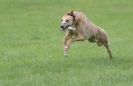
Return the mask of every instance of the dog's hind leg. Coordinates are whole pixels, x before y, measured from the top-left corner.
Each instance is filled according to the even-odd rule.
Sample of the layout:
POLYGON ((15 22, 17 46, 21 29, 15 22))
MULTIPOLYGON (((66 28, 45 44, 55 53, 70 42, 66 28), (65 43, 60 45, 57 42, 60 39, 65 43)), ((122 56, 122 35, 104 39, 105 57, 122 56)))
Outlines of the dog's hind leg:
POLYGON ((92 43, 93 43, 97 41, 93 35, 92 37, 87 40, 92 43))
POLYGON ((102 44, 98 41, 97 40, 97 45, 100 46, 102 46, 102 44))
POLYGON ((111 51, 109 47, 108 43, 103 43, 104 47, 106 48, 110 58, 111 60, 113 58, 112 55, 111 51))

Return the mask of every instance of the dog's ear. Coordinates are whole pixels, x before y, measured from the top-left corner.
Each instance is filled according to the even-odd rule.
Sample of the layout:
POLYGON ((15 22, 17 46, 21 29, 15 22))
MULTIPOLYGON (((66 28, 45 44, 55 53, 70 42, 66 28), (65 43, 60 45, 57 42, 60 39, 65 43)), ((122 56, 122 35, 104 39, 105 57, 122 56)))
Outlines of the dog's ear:
POLYGON ((78 21, 79 21, 80 17, 79 12, 78 11, 77 13, 73 14, 74 16, 74 21, 76 25, 78 21))
POLYGON ((71 16, 75 19, 73 19, 75 23, 77 23, 79 19, 79 14, 78 13, 74 13, 72 10, 71 12, 66 15, 70 15, 71 16))
POLYGON ((69 14, 68 12, 67 15, 74 16, 74 12, 72 10, 69 14))
POLYGON ((71 16, 74 16, 74 12, 72 11, 70 12, 71 16))

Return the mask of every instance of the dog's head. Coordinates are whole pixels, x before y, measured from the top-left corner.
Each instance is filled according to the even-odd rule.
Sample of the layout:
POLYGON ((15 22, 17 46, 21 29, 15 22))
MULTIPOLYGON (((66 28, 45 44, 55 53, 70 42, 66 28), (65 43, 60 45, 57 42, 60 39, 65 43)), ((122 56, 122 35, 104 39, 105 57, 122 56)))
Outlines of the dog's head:
POLYGON ((74 12, 72 10, 71 12, 64 15, 61 20, 61 26, 60 26, 63 31, 65 31, 65 30, 69 28, 67 27, 70 27, 74 25, 75 23, 76 20, 77 22, 77 18, 74 12))

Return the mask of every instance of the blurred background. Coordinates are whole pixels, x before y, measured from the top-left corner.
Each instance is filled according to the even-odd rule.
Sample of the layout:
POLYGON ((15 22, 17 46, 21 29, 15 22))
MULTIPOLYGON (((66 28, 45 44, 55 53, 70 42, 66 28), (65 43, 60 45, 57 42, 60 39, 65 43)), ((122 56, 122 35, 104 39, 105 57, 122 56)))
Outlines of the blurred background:
POLYGON ((82 86, 80 85, 87 86, 133 86, 133 66, 132 68, 133 52, 132 54, 133 48, 132 44, 133 42, 132 36, 133 28, 133 0, 68 0, 22 0, 0 0, 0 86, 82 86), (60 32, 60 25, 61 17, 66 13, 72 11, 70 10, 80 11, 86 14, 88 18, 101 27, 109 34, 114 60, 112 61, 109 60, 108 55, 105 49, 100 47, 96 46, 96 44, 92 44, 87 41, 84 42, 74 43, 70 51, 70 55, 67 59, 63 55, 63 44, 64 32, 60 32))

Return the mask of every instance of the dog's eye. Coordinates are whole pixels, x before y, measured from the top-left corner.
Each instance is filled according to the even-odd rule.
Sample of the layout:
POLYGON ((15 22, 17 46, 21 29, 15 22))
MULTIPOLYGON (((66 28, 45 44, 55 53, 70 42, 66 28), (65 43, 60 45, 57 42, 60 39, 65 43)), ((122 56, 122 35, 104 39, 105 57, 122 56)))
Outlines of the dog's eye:
POLYGON ((66 22, 69 22, 69 20, 66 20, 66 22))
POLYGON ((63 21, 62 19, 61 21, 63 21))

